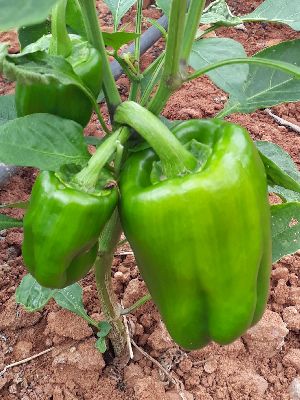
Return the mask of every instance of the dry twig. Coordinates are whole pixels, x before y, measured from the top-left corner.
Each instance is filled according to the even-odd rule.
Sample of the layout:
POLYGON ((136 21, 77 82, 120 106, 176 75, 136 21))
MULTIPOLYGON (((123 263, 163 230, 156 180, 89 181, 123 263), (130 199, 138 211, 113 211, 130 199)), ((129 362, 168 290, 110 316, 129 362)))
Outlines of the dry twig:
POLYGON ((276 115, 269 109, 265 109, 265 112, 275 120, 278 124, 286 127, 289 128, 299 134, 300 134, 300 126, 299 126, 288 121, 276 115))

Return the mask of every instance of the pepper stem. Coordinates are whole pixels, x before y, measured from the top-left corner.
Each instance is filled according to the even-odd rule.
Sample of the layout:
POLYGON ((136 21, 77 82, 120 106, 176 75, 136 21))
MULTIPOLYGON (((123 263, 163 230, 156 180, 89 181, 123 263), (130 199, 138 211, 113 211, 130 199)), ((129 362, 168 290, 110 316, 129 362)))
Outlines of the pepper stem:
POLYGON ((72 50, 72 45, 66 26, 66 12, 67 0, 60 0, 53 9, 51 19, 51 31, 52 35, 49 52, 53 55, 58 55, 62 56, 66 58, 71 54, 72 50))
POLYGON ((98 148, 89 161, 86 167, 82 169, 79 173, 74 176, 72 180, 75 184, 79 185, 83 190, 89 191, 95 188, 96 186, 102 169, 117 149, 119 145, 125 142, 128 138, 130 134, 129 130, 122 127, 117 130, 113 133, 106 137, 104 141, 98 148))
POLYGON ((157 154, 161 160, 164 172, 167 178, 172 178, 180 175, 184 175, 195 168, 197 165, 197 161, 191 153, 187 150, 164 124, 153 114, 135 102, 128 101, 121 104, 117 109, 115 115, 115 122, 128 125, 135 129, 151 146, 157 154))

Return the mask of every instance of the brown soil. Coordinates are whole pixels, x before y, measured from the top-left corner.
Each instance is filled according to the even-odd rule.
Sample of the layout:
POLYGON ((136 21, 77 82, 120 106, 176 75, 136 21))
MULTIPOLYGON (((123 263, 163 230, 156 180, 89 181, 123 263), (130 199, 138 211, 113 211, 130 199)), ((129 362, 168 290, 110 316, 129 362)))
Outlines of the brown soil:
MULTIPOLYGON (((96 351, 94 347, 95 339, 93 331, 83 320, 60 308, 52 301, 40 312, 29 314, 16 305, 14 295, 17 286, 25 273, 21 255, 22 230, 0 231, 0 371, 9 364, 53 347, 52 351, 29 362, 8 370, 0 379, 0 398, 7 400, 77 400, 158 400, 181 400, 178 392, 152 362, 141 354, 138 350, 134 350, 134 358, 124 369, 113 363, 96 351)), ((300 253, 285 258, 273 266, 270 295, 268 308, 262 320, 242 337, 229 346, 220 346, 213 343, 198 351, 184 352, 175 345, 169 337, 152 302, 148 303, 128 317, 134 341, 180 381, 184 387, 186 400, 248 400, 300 400, 300 287, 299 283, 300 263, 300 253)), ((211 117, 215 115, 226 99, 226 95, 212 84, 206 77, 187 84, 171 98, 164 112, 165 116, 171 119, 181 119, 211 117)), ((280 126, 262 110, 249 115, 233 115, 229 119, 246 127, 254 139, 269 140, 280 145, 289 152, 299 167, 300 136, 288 129, 280 126)), ((217 35, 235 38, 241 41, 249 54, 275 43, 300 36, 287 27, 262 24, 248 24, 246 32, 231 28, 218 30, 217 35)), ((112 273, 115 291, 126 308, 148 291, 139 275, 133 255, 115 255, 112 273)), ((28 168, 20 170, 0 192, 0 203, 28 199, 35 176, 35 170, 28 168)), ((81 283, 84 291, 84 304, 88 312, 96 319, 102 318, 93 277, 91 272, 81 283)), ((300 123, 299 103, 274 107, 273 111, 280 116, 295 123, 300 123)), ((237 13, 249 12, 262 1, 245 2, 240 0, 230 0, 230 7, 237 13)), ((102 24, 111 25, 111 17, 105 5, 99 1, 98 8, 102 24)), ((17 52, 18 46, 14 32, 0 35, 0 40, 12 43, 11 52, 17 52)), ((0 94, 13 92, 13 85, 0 77, 0 94)), ((162 42, 143 57, 144 66, 159 52, 162 42)), ((102 134, 94 119, 86 130, 86 134, 102 134)), ((118 83, 121 93, 125 96, 129 85, 125 78, 121 78, 118 83)), ((156 19, 160 13, 150 7, 145 13, 156 19)), ((18 210, 9 211, 10 215, 20 217, 22 212, 18 210)), ((133 22, 134 10, 124 21, 133 22)))

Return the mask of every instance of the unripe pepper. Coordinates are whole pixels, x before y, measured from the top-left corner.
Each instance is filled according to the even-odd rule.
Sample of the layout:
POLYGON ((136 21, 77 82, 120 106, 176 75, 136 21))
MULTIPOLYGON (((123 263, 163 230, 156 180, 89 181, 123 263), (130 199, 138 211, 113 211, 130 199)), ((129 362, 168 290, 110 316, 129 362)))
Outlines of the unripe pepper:
POLYGON ((116 206, 117 198, 117 190, 102 190, 91 193, 84 192, 66 185, 52 172, 45 171, 40 173, 33 187, 29 207, 24 218, 24 238, 22 250, 24 261, 28 270, 42 286, 52 288, 61 288, 71 285, 85 276, 93 265, 97 256, 98 240, 101 232, 116 206))
MULTIPOLYGON (((205 146, 207 158, 198 170, 170 178, 161 175, 161 180, 153 179, 153 167, 159 158, 151 148, 133 154, 127 161, 120 180, 120 212, 123 228, 133 250, 143 278, 172 338, 181 346, 189 350, 200 348, 212 340, 221 344, 231 343, 261 318, 267 301, 271 262, 271 241, 270 218, 265 170, 258 153, 246 130, 236 125, 218 120, 192 120, 179 124, 173 131, 182 144, 197 142, 205 146)), ((118 123, 129 123, 125 113, 129 110, 124 108, 124 115, 115 114, 118 123)), ((135 129, 144 126, 133 123, 135 129)))
MULTIPOLYGON (((85 127, 89 121, 91 117, 93 109, 91 102, 88 98, 79 88, 74 85, 67 85, 56 82, 51 82, 50 84, 38 83, 23 83, 17 82, 15 95, 17 114, 20 117, 34 113, 50 113, 64 118, 73 120, 85 127)), ((102 83, 102 63, 100 55, 88 42, 75 35, 69 35, 71 42, 71 52, 66 59, 71 65, 76 73, 97 99, 102 83)), ((47 35, 38 40, 37 42, 25 47, 22 53, 30 53, 41 50, 49 52, 51 41, 51 35, 47 35)))

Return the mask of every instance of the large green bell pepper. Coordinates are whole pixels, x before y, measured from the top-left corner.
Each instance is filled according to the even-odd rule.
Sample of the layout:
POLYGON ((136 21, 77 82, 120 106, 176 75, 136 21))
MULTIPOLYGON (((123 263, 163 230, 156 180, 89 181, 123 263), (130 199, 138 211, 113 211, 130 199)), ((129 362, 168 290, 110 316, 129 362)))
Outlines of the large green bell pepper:
POLYGON ((117 199, 117 189, 96 191, 95 193, 87 193, 65 185, 53 172, 43 171, 38 177, 33 187, 29 207, 24 218, 24 238, 22 251, 25 264, 28 270, 43 287, 62 288, 68 286, 84 277, 92 266, 96 258, 99 236, 105 224, 110 217, 116 205, 117 199))
MULTIPOLYGON (((87 96, 76 86, 52 82, 48 84, 40 83, 23 83, 17 82, 15 96, 17 113, 19 117, 34 113, 50 113, 64 118, 73 120, 79 123, 84 127, 89 121, 92 114, 93 107, 87 96)), ((70 63, 73 68, 75 73, 79 76, 88 89, 89 88, 96 98, 100 91, 102 83, 102 63, 100 55, 88 42, 76 35, 69 35, 72 45, 70 55, 65 59, 70 63)), ((51 41, 51 35, 46 35, 36 42, 24 48, 22 54, 31 53, 37 51, 44 51, 49 52, 51 41)))
MULTIPOLYGON (((158 159, 153 150, 149 149, 135 153, 128 159, 121 176, 120 185, 121 197, 120 212, 123 228, 135 254, 140 271, 171 335, 178 344, 187 349, 199 348, 212 340, 223 345, 233 341, 260 319, 265 308, 268 292, 271 261, 271 242, 270 219, 265 171, 258 153, 246 130, 236 125, 218 120, 191 120, 178 125, 172 132, 184 144, 194 140, 202 144, 208 157, 199 170, 185 175, 171 178, 161 177, 162 181, 153 180, 153 166, 158 159)), ((118 117, 120 122, 127 118, 124 111, 125 117, 118 117)))

